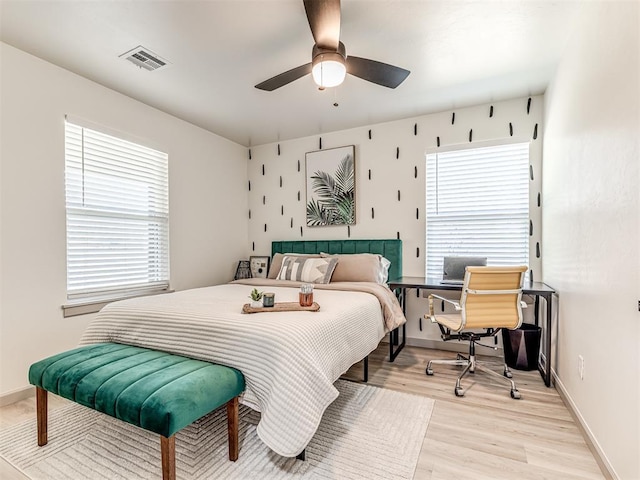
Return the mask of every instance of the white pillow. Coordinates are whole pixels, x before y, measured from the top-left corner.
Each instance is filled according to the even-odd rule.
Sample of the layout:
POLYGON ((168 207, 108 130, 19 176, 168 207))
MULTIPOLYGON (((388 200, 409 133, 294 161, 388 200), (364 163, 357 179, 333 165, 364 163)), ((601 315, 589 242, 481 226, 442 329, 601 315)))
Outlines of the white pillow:
POLYGON ((321 284, 328 284, 333 273, 338 262, 338 258, 313 258, 307 257, 285 256, 283 259, 281 268, 277 278, 279 280, 289 280, 321 284))

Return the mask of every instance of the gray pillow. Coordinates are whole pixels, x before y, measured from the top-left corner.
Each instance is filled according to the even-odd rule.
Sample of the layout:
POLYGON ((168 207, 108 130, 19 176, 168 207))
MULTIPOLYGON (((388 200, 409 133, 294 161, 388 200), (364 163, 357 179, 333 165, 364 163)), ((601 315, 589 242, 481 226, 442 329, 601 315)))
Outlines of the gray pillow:
POLYGON ((311 283, 324 284, 328 284, 338 262, 338 258, 316 258, 293 256, 284 256, 281 268, 277 278, 279 280, 291 280, 311 283))

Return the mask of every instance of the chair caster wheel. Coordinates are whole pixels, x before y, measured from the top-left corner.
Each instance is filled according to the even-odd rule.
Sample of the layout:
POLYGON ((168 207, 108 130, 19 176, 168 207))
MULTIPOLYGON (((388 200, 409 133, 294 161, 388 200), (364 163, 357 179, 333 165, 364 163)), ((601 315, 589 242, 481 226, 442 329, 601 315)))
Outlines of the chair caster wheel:
POLYGON ((512 378, 512 373, 509 371, 505 370, 503 373, 503 377, 504 376, 507 378, 512 378))
POLYGON ((463 397, 464 395, 464 390, 460 387, 455 387, 454 392, 457 397, 463 397))
POLYGON ((510 392, 511 397, 514 399, 521 399, 521 395, 519 391, 514 389, 513 388, 510 392))
POLYGON ((425 371, 426 375, 432 376, 434 373, 432 369, 428 368, 425 371))

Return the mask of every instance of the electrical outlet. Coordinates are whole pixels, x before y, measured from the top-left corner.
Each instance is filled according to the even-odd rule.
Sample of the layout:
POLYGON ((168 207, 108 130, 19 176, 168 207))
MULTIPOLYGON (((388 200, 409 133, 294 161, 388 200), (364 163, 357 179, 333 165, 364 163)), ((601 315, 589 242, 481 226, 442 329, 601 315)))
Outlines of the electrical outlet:
POLYGON ((584 359, 582 355, 579 355, 578 358, 578 365, 579 375, 581 380, 584 380, 584 369, 585 365, 584 363, 584 359))

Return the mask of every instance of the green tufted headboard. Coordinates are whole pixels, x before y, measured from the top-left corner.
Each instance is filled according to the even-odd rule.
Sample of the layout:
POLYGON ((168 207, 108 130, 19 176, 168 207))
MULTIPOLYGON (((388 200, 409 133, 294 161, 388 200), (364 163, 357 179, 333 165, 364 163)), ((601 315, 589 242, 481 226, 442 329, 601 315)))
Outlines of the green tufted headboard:
POLYGON ((396 280, 402 276, 402 240, 396 239, 366 240, 362 239, 355 240, 320 240, 298 241, 272 241, 272 256, 276 253, 284 253, 317 254, 322 252, 332 254, 343 254, 366 253, 380 254, 389 260, 391 263, 389 270, 389 280, 396 280))

